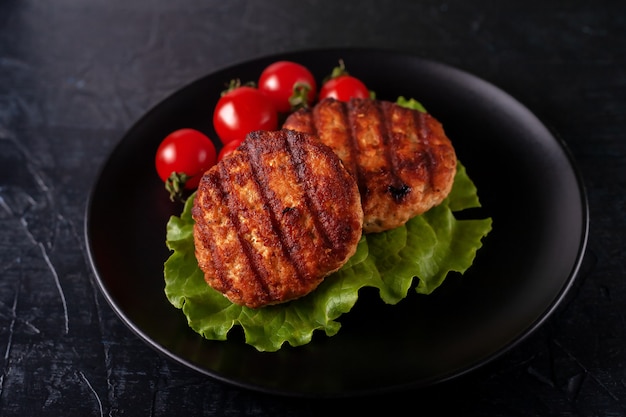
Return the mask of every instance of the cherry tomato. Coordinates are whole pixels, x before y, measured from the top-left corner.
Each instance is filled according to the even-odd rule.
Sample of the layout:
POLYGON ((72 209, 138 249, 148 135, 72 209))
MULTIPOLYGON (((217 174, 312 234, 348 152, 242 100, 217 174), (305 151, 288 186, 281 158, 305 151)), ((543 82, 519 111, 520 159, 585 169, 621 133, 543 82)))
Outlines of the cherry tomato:
POLYGON ((220 151, 218 155, 217 160, 218 162, 225 158, 228 155, 238 148, 242 141, 234 140, 236 141, 231 141, 224 145, 220 151))
POLYGON ((157 150, 155 158, 155 165, 157 173, 166 186, 172 200, 181 195, 183 189, 191 190, 197 188, 203 173, 216 163, 216 149, 212 141, 202 132, 189 128, 185 128, 174 131, 164 138, 157 150))
POLYGON ((316 96, 317 90, 315 79, 311 72, 304 65, 289 61, 277 61, 264 69, 260 76, 258 83, 258 88, 271 98, 278 112, 288 112, 298 108, 312 104, 316 96))
POLYGON ((342 75, 330 79, 324 83, 320 91, 320 100, 329 97, 342 101, 348 101, 352 98, 368 98, 370 94, 368 89, 364 83, 355 77, 348 75, 342 75))
POLYGON ((347 70, 343 60, 339 59, 339 65, 333 69, 329 77, 324 80, 320 93, 319 99, 321 100, 325 98, 333 98, 340 101, 348 101, 352 98, 369 98, 370 94, 369 90, 363 82, 357 78, 350 75, 347 70))
POLYGON ((276 109, 271 100, 262 92, 256 88, 248 86, 236 86, 222 95, 219 100, 214 110, 213 117, 213 124, 216 132, 223 144, 233 141, 242 141, 249 132, 257 130, 276 130, 278 126, 278 114, 276 109))

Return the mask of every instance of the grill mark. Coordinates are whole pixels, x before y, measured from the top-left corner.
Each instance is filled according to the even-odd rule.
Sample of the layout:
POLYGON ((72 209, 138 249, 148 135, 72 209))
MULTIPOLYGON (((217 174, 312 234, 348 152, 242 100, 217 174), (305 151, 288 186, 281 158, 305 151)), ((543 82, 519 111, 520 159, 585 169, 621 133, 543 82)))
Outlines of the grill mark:
POLYGON ((391 183, 387 186, 387 190, 390 194, 396 203, 401 203, 404 199, 411 191, 411 187, 404 182, 398 173, 398 169, 399 163, 397 153, 393 151, 395 144, 392 135, 393 112, 394 106, 383 106, 383 102, 374 102, 374 107, 381 123, 381 135, 384 151, 384 156, 390 169, 391 183))
POLYGON ((237 238, 244 253, 249 262, 249 264, 254 273, 253 275, 255 280, 260 286, 265 295, 269 295, 270 293, 267 283, 267 272, 262 268, 254 255, 250 246, 243 236, 242 226, 236 214, 239 200, 232 195, 238 195, 232 192, 231 186, 234 183, 228 179, 226 164, 219 164, 220 166, 217 186, 221 194, 220 199, 227 204, 229 218, 235 229, 237 238))
MULTIPOLYGON (((264 165, 261 161, 260 154, 260 147, 253 142, 251 142, 249 148, 251 174, 258 188, 264 204, 272 208, 269 212, 269 216, 272 228, 277 234, 283 256, 293 268, 296 274, 296 278, 301 282, 305 282, 305 275, 299 265, 301 263, 296 260, 297 254, 295 249, 296 245, 292 236, 284 231, 276 217, 276 211, 284 212, 289 209, 279 210, 279 201, 276 197, 274 191, 270 189, 269 182, 263 179, 268 178, 264 165)), ((285 142, 285 138, 281 135, 285 142)))
POLYGON ((424 158, 425 170, 427 174, 427 183, 430 189, 434 189, 434 176, 433 174, 436 167, 435 161, 433 157, 433 146, 430 146, 429 139, 432 134, 432 131, 426 122, 426 118, 422 112, 414 112, 412 118, 419 141, 422 148, 422 154, 424 158))
POLYGON ((299 110, 304 116, 304 120, 306 121, 307 125, 307 133, 309 133, 317 136, 319 132, 318 131, 315 123, 314 116, 314 110, 310 108, 304 108, 300 110, 299 110))
MULTIPOLYGON (((287 146, 294 170, 298 178, 299 183, 305 183, 307 179, 312 177, 315 173, 309 172, 310 168, 306 161, 302 146, 298 146, 297 134, 287 133, 286 138, 287 146)), ((333 243, 329 233, 322 220, 321 214, 313 202, 314 198, 310 195, 311 191, 310 187, 304 187, 304 199, 305 205, 311 216, 314 226, 318 232, 324 243, 324 247, 336 249, 333 243)))
MULTIPOLYGON (((345 127, 350 127, 348 112, 344 102, 325 99, 320 102, 313 110, 307 113, 311 115, 309 119, 311 128, 310 131, 321 139, 324 138, 322 141, 332 148, 335 139, 334 130, 329 128, 332 123, 325 123, 329 119, 328 114, 322 115, 324 112, 332 113, 333 117, 337 115, 342 119, 339 124, 345 127), (328 138, 329 134, 332 137, 328 138), (327 133, 329 131, 334 133, 327 133)), ((347 131, 347 142, 350 142, 345 146, 347 157, 342 160, 344 167, 353 175, 358 179, 357 171, 359 167, 358 161, 355 158, 355 148, 354 139, 349 128, 347 131)))
POLYGON ((317 127, 316 119, 315 115, 316 113, 312 110, 308 110, 307 108, 305 119, 309 125, 309 129, 307 130, 311 133, 310 134, 314 135, 319 138, 319 134, 320 132, 317 127))
POLYGON ((345 123, 349 127, 350 145, 351 145, 348 153, 352 156, 353 170, 361 196, 362 201, 364 201, 369 193, 369 189, 367 183, 363 170, 362 164, 359 163, 357 155, 359 154, 360 150, 358 144, 358 140, 355 129, 357 124, 355 119, 356 117, 356 110, 351 101, 347 103, 341 103, 341 113, 345 123))

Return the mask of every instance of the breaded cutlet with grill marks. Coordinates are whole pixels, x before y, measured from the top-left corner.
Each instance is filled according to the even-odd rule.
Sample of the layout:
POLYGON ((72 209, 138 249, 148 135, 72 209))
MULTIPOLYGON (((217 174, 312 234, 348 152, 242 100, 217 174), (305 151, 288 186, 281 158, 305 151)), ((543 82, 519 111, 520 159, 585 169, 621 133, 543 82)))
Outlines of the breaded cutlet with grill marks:
POLYGON ((454 179, 457 161, 455 151, 440 122, 429 114, 406 108, 387 101, 367 99, 353 99, 348 102, 343 102, 332 99, 324 99, 312 108, 302 109, 291 114, 283 124, 283 128, 317 135, 321 142, 331 147, 357 181, 361 196, 364 215, 364 233, 385 231, 402 225, 411 218, 420 214, 441 203, 450 192, 454 179))
POLYGON ((355 252, 362 233, 363 214, 357 184, 331 149, 310 135, 293 131, 282 130, 273 132, 261 131, 250 133, 240 147, 205 173, 198 188, 193 206, 195 255, 207 283, 234 303, 254 308, 279 303, 298 298, 311 292, 331 273, 339 269, 355 252))

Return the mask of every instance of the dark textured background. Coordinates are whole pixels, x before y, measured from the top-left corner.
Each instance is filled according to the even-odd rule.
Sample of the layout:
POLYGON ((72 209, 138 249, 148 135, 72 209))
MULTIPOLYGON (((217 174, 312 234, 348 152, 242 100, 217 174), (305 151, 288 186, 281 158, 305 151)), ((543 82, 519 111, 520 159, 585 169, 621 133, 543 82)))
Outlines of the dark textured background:
POLYGON ((418 412, 430 407, 445 414, 476 416, 626 416, 626 294, 624 245, 626 238, 626 3, 617 1, 519 1, 511 2, 452 0, 333 1, 57 0, 1 0, 0 15, 0 416, 169 416, 173 415, 292 416, 328 415, 344 409, 356 416, 364 412, 397 415, 404 408, 418 412), (86 254, 83 223, 87 195, 101 165, 129 127, 150 108, 171 93, 206 73, 259 56, 294 50, 336 46, 388 48, 443 62, 474 73, 507 91, 529 107, 568 144, 582 172, 589 197, 591 224, 588 252, 580 279, 565 303, 539 330, 517 347, 479 371, 436 389, 345 400, 311 400, 276 397, 231 387, 198 374, 158 355, 124 326, 98 292, 86 254))

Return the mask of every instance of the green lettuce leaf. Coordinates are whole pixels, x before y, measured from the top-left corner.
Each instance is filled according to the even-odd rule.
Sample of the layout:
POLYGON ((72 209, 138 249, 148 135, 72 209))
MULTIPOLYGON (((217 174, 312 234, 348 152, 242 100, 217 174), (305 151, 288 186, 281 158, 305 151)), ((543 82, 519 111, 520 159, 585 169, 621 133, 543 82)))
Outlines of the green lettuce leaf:
POLYGON ((225 340, 236 325, 242 329, 246 342, 260 351, 277 351, 286 343, 292 346, 300 346, 310 342, 315 331, 322 331, 328 336, 336 335, 341 326, 337 318, 350 311, 357 301, 359 290, 365 286, 378 289, 382 301, 393 305, 403 299, 416 280, 415 291, 422 294, 429 294, 440 286, 450 271, 465 272, 471 265, 482 242, 482 238, 490 232, 492 223, 491 218, 462 220, 456 219, 453 213, 480 206, 475 186, 468 176, 463 165, 459 162, 452 191, 443 203, 420 216, 413 218, 402 227, 381 233, 362 236, 354 255, 343 268, 326 278, 315 291, 304 297, 287 303, 255 309, 235 305, 206 284, 194 255, 192 207, 194 194, 189 197, 180 216, 172 216, 167 225, 167 244, 172 253, 164 265, 165 293, 172 305, 182 310, 191 328, 206 338, 212 340, 225 340))
POLYGON ((422 113, 426 113, 427 111, 423 105, 418 101, 412 98, 408 99, 402 96, 401 96, 397 98, 396 103, 401 106, 405 107, 422 112, 422 113))

